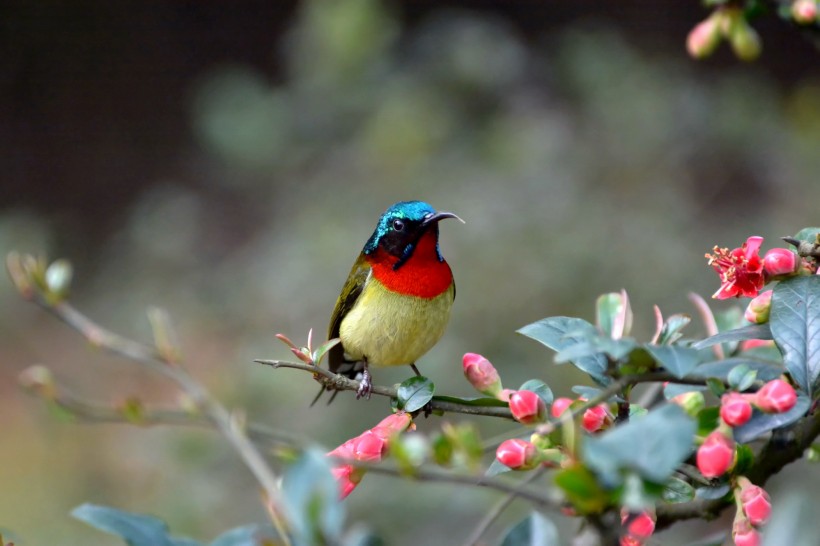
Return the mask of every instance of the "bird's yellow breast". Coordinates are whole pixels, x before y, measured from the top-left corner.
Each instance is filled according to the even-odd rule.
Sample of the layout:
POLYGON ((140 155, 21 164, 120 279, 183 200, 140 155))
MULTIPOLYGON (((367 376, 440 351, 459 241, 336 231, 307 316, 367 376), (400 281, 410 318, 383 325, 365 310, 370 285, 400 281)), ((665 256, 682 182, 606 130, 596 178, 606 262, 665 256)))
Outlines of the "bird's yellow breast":
POLYGON ((345 353, 352 360, 367 359, 368 364, 374 366, 386 366, 411 364, 432 348, 443 334, 449 319, 454 296, 453 285, 437 296, 428 298, 399 294, 388 289, 370 274, 354 306, 341 322, 339 333, 345 353))

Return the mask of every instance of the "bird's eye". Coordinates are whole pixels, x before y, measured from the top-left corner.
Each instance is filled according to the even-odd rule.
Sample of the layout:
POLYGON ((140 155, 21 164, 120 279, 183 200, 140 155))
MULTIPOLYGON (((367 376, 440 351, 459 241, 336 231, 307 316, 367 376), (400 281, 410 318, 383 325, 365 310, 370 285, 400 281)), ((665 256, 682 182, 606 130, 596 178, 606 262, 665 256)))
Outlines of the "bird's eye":
POLYGON ((400 232, 404 230, 405 226, 405 224, 402 220, 398 219, 394 219, 392 225, 393 229, 400 232))

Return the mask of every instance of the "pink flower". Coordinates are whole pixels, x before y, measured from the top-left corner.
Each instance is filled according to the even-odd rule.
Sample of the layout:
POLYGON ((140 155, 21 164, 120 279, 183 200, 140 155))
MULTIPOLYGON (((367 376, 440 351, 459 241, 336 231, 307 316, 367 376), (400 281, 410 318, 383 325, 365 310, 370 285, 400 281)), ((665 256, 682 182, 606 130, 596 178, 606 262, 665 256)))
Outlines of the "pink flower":
POLYGON ((792 5, 791 8, 792 17, 794 21, 800 24, 809 24, 814 22, 817 18, 818 8, 816 0, 795 0, 792 5))
POLYGON ((483 394, 494 397, 498 397, 502 389, 502 384, 498 372, 486 358, 476 353, 466 353, 463 357, 463 371, 466 378, 475 389, 483 394))
POLYGON ((768 290, 761 293, 749 303, 745 311, 744 316, 746 320, 754 324, 762 324, 768 322, 771 308, 772 290, 768 290))
POLYGON ((509 400, 509 406, 513 416, 516 420, 523 424, 536 424, 544 421, 546 416, 546 406, 544 402, 536 393, 526 390, 521 390, 510 395, 509 400))
POLYGON ((412 430, 416 427, 412 422, 412 417, 404 411, 401 411, 390 415, 383 420, 370 430, 385 440, 408 429, 412 430))
POLYGON ((602 429, 607 422, 609 416, 605 405, 602 404, 588 409, 585 412, 582 419, 582 425, 588 432, 593 433, 602 429))
POLYGON ((387 441, 371 430, 369 430, 359 436, 355 440, 353 450, 355 459, 359 461, 368 462, 376 462, 380 461, 387 448, 387 441))
MULTIPOLYGON (((647 512, 641 512, 630 521, 625 530, 625 534, 620 541, 621 546, 640 546, 653 534, 655 527, 655 519, 647 512)), ((628 520, 630 515, 628 511, 622 509, 622 525, 628 520)))
POLYGON ((498 447, 496 453, 497 460, 506 466, 514 470, 528 470, 536 467, 539 462, 539 454, 535 445, 523 439, 512 439, 502 442, 498 447))
POLYGON ((740 247, 730 251, 726 248, 713 247, 714 254, 706 254, 710 264, 719 275, 721 282, 721 287, 712 298, 723 299, 742 296, 755 297, 765 283, 763 272, 763 262, 757 253, 764 239, 758 236, 752 236, 740 247))
POLYGON ((354 468, 350 463, 332 468, 332 473, 339 486, 340 494, 340 498, 345 498, 352 492, 361 480, 364 471, 354 468))
POLYGON ((775 379, 765 384, 756 394, 754 404, 762 411, 769 413, 781 413, 786 412, 793 408, 796 402, 797 398, 796 392, 790 384, 780 379, 775 379))
POLYGON ((800 263, 796 254, 790 250, 785 248, 773 248, 766 252, 763 259, 764 269, 765 273, 770 277, 789 276, 793 275, 797 270, 800 263))
POLYGON ((743 511, 746 517, 751 525, 757 527, 766 523, 769 519, 771 512, 771 502, 770 497, 764 489, 751 483, 748 479, 743 478, 738 482, 742 485, 739 493, 743 511))
POLYGON ((751 417, 753 409, 747 397, 739 393, 732 392, 723 395, 721 400, 720 415, 724 422, 731 427, 743 426, 751 417))
POLYGON ((720 42, 721 36, 718 17, 711 16, 696 25, 688 34, 686 44, 687 50, 691 57, 698 59, 704 58, 712 54, 720 42))
POLYGON ((704 442, 698 449, 696 455, 696 464, 702 475, 707 478, 713 478, 718 477, 727 472, 732 465, 734 460, 734 441, 728 438, 718 429, 709 434, 704 442))
POLYGON ((551 414, 554 418, 558 418, 566 410, 570 407, 574 400, 565 397, 561 397, 554 400, 550 408, 551 414))
POLYGON ((733 525, 733 539, 736 546, 759 546, 761 542, 761 538, 759 532, 754 529, 746 519, 740 518, 742 519, 736 519, 733 525))

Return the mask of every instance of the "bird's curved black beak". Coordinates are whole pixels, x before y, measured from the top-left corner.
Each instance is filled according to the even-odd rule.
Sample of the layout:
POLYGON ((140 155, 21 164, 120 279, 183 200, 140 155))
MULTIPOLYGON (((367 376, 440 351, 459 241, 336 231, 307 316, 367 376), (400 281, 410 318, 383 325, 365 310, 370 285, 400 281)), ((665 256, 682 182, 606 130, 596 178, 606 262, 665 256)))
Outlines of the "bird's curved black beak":
POLYGON ((462 223, 466 223, 465 221, 455 214, 451 212, 446 212, 442 211, 440 212, 430 213, 423 218, 421 225, 426 226, 447 218, 454 218, 458 220, 462 223))

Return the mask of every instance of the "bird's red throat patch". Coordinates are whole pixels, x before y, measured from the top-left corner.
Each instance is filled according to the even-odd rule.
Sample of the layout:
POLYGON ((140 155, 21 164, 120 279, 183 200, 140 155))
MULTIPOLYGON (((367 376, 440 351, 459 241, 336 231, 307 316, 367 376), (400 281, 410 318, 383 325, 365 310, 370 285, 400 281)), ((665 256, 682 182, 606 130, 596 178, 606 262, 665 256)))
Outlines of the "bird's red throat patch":
POLYGON ((436 245, 436 236, 434 230, 428 230, 418 242, 415 250, 409 259, 397 270, 392 269, 399 258, 389 254, 380 248, 366 258, 372 267, 373 276, 390 290, 402 294, 425 298, 433 298, 441 294, 449 288, 453 279, 449 265, 444 261, 439 261, 436 245))

